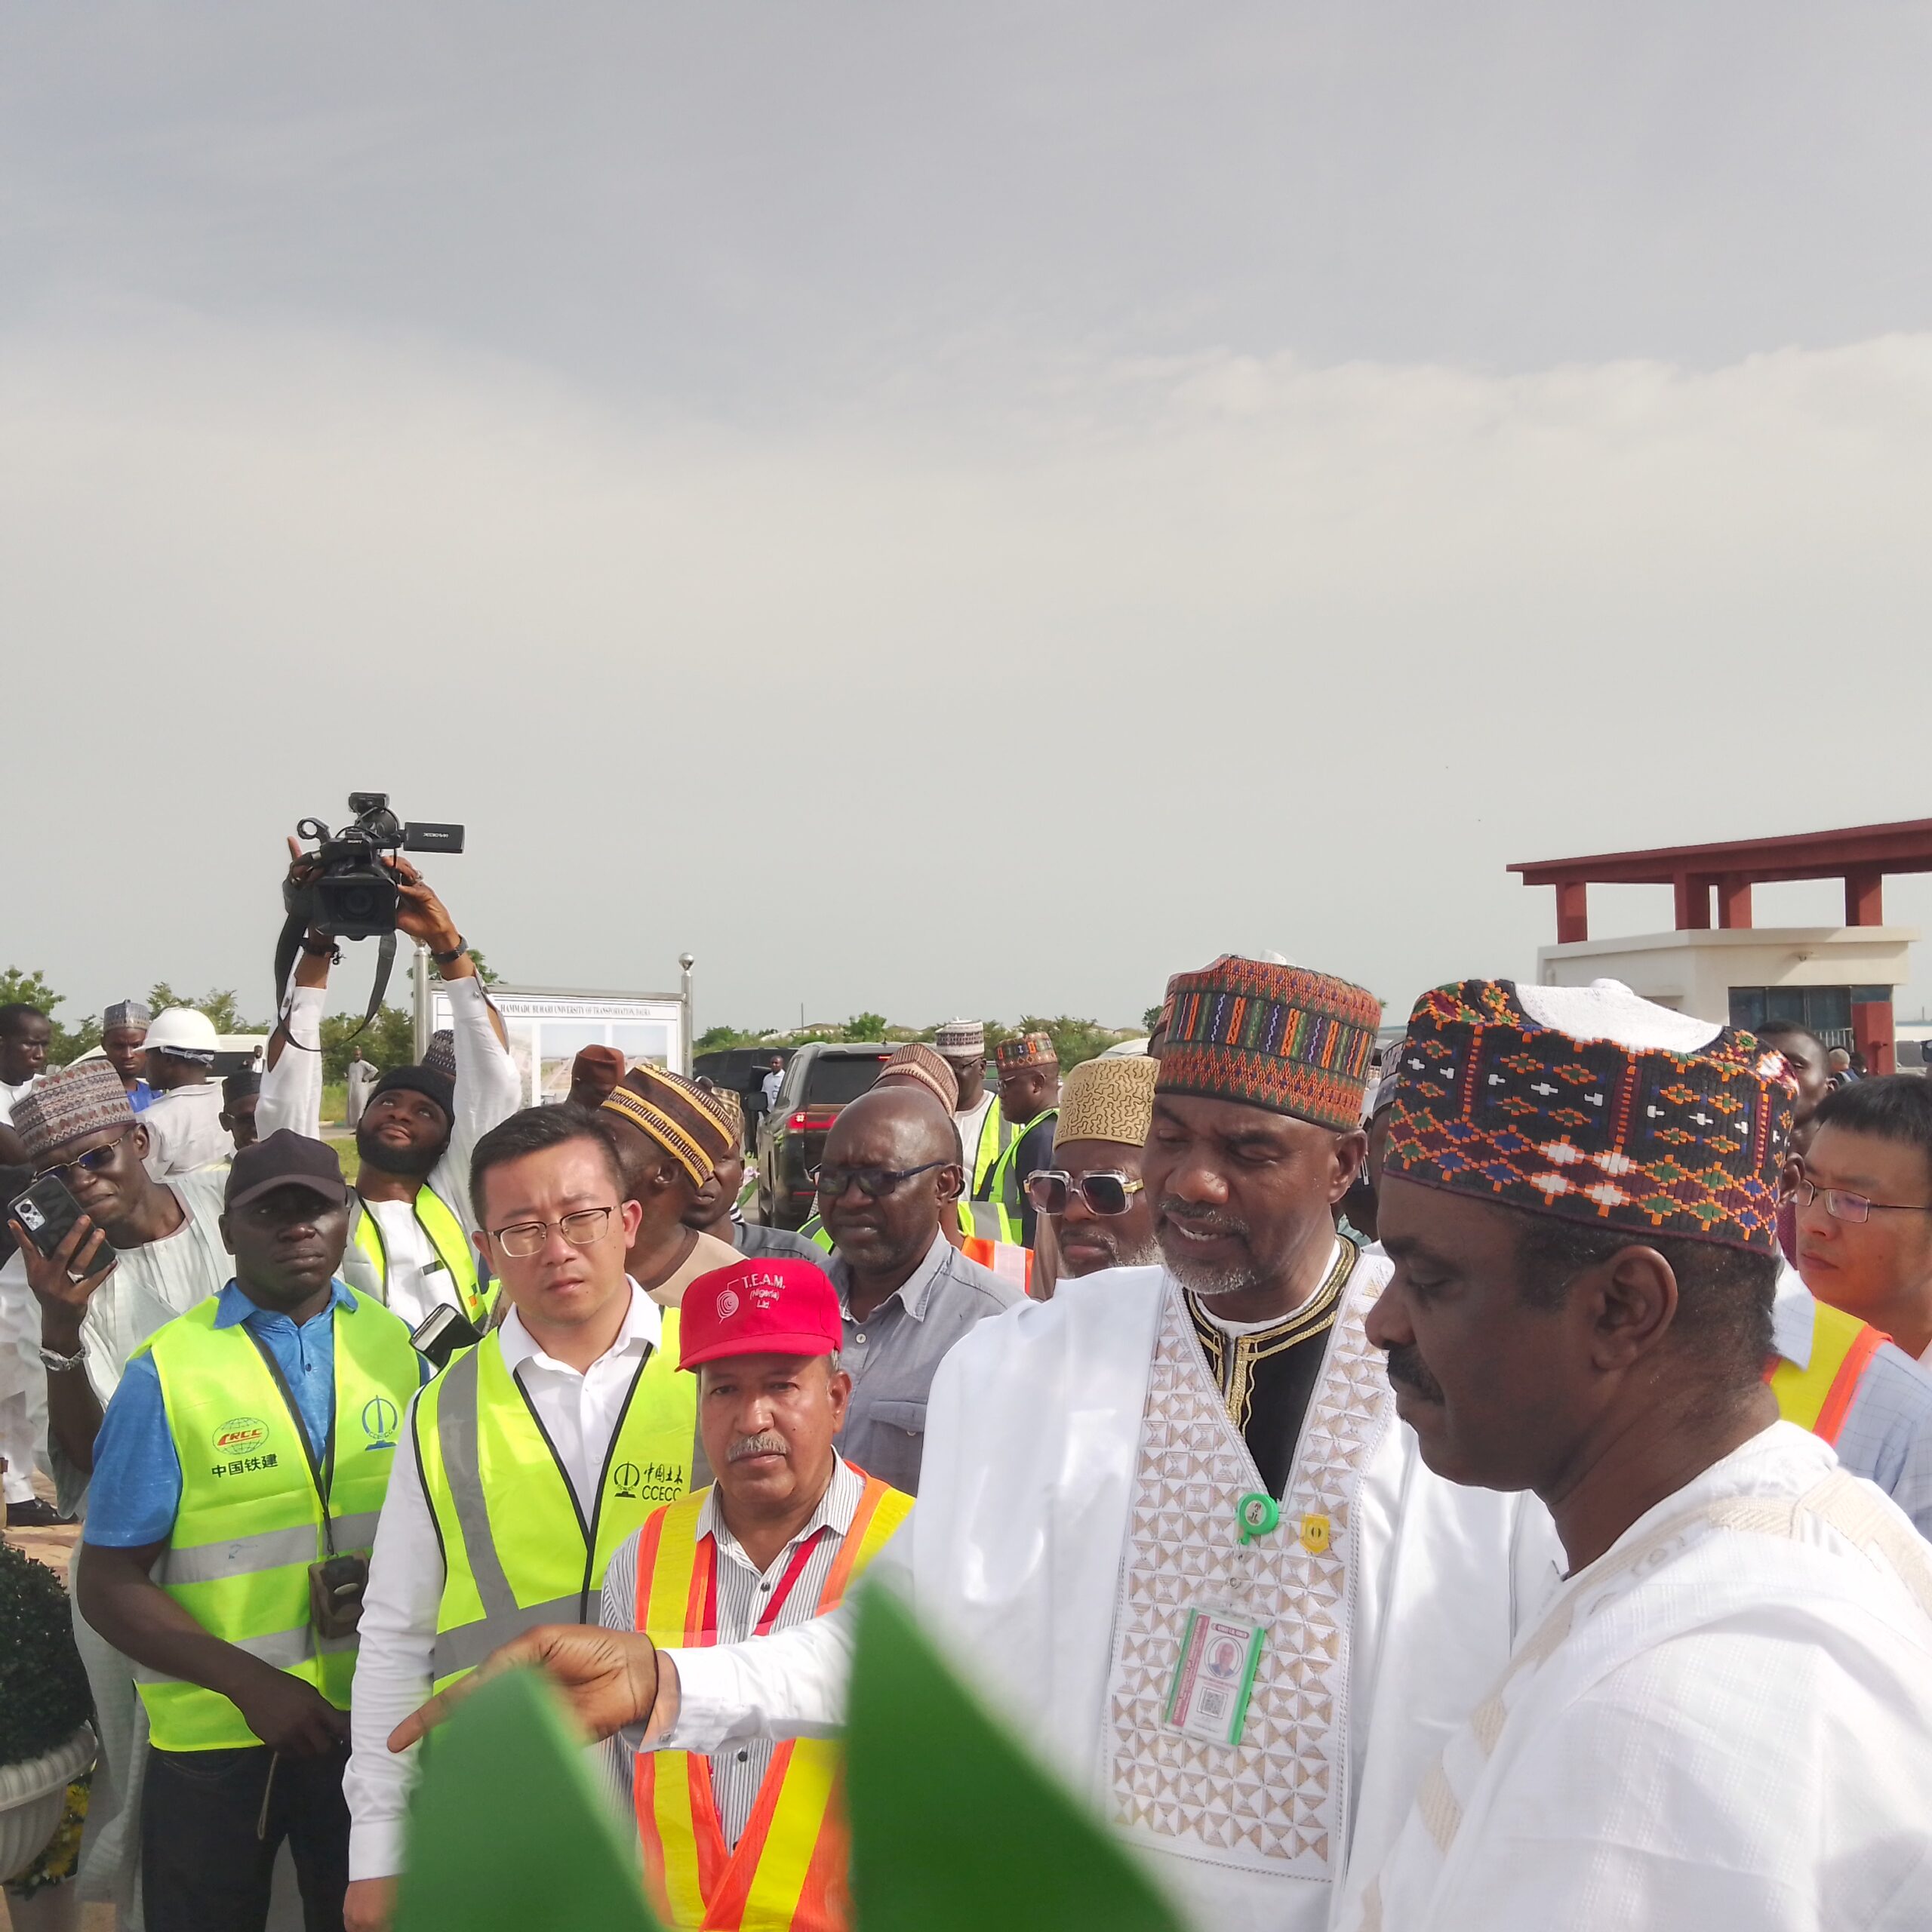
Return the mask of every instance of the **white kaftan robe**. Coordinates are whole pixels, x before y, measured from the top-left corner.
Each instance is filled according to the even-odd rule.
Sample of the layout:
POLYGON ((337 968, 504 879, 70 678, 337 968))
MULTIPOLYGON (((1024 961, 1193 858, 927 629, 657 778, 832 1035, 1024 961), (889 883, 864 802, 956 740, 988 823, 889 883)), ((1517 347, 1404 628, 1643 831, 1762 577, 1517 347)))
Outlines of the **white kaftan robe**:
POLYGON ((1779 1422, 1647 1513, 1603 1556, 1567 1582, 1500 1682, 1448 1743, 1378 1877, 1360 1869, 1346 1922, 1354 1932, 1721 1932, 1921 1931, 1932 1923, 1932 1553, 1882 1491, 1841 1469, 1830 1447, 1792 1424, 1779 1422))
MULTIPOLYGON (((968 1675, 1045 1760, 1117 1823, 1200 1926, 1215 1932, 1307 1932, 1324 1925, 1350 1857, 1380 1863, 1428 1761, 1506 1662, 1517 1619, 1515 1501, 1442 1483, 1424 1469, 1359 1326, 1389 1272, 1385 1260, 1364 1257, 1350 1276, 1310 1410, 1277 1543, 1296 1537, 1299 1491, 1318 1477, 1334 1540, 1319 1583, 1279 1601, 1269 1656, 1321 1680, 1294 1687, 1313 1727, 1284 1744, 1281 1722, 1252 1718, 1243 1739, 1306 1759, 1306 1791, 1332 1785, 1334 1810, 1294 1844, 1278 1832, 1229 1832, 1220 1847, 1202 1841, 1232 1815, 1210 1751, 1183 1767, 1192 1783, 1154 1792, 1157 1803, 1126 1808, 1118 1794, 1158 1774, 1134 1680, 1161 1673, 1160 1632, 1132 1604, 1162 1508, 1143 1483, 1143 1419, 1157 1376, 1185 1392, 1187 1373, 1171 1346, 1178 1291, 1161 1267, 1109 1271, 1063 1283, 1051 1303, 1026 1303, 977 1326, 943 1361, 931 1388, 919 1503, 871 1573, 896 1582, 968 1675), (1305 1631, 1323 1655, 1297 1649, 1305 1631)), ((681 1712, 659 1746, 712 1751, 734 1738, 823 1734, 836 1727, 842 1708, 851 1624, 844 1611, 750 1644, 677 1652, 681 1712)), ((1233 1545, 1233 1503, 1260 1481, 1225 1414, 1195 1431, 1214 1463, 1188 1478, 1212 1495, 1199 1512, 1212 1564, 1233 1545)), ((1525 1584, 1541 1600, 1544 1549, 1523 1552, 1525 1584)))

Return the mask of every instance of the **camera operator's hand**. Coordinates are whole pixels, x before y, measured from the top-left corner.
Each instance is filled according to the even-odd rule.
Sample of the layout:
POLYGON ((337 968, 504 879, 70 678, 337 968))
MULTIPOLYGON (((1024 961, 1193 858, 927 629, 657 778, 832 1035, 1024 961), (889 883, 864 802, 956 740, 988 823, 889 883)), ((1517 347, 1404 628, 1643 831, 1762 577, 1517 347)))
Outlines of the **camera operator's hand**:
POLYGON ((397 881, 399 900, 396 917, 397 928, 437 955, 455 953, 458 956, 446 962, 439 956, 437 962, 441 975, 445 980, 472 975, 475 967, 463 946, 463 937, 442 903, 411 862, 398 854, 386 861, 397 881))
MULTIPOLYGON (((334 940, 310 928, 296 957, 292 984, 303 987, 326 987, 335 949, 334 940)), ((291 835, 287 839, 290 861, 287 877, 291 884, 298 887, 307 886, 321 875, 321 866, 315 854, 304 852, 299 840, 291 835)), ((278 1026, 271 1049, 272 1056, 278 1057, 282 1033, 278 1026)))

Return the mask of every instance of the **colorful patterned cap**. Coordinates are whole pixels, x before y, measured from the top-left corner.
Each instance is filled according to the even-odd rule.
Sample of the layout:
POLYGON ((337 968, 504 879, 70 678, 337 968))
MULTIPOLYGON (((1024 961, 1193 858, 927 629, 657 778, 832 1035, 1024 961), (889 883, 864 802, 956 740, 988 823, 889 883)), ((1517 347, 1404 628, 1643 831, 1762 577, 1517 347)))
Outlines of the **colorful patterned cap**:
POLYGON ((36 1161, 51 1149, 103 1130, 124 1130, 136 1122, 127 1091, 112 1065, 103 1058, 86 1060, 48 1073, 13 1103, 12 1121, 29 1160, 36 1161))
POLYGON ((1782 1057, 1745 1033, 1699 1022, 1642 1001, 1613 982, 1586 989, 1529 989, 1539 1010, 1564 1014, 1563 1026, 1532 1017, 1513 982, 1472 980, 1435 989, 1417 1002, 1402 1048, 1384 1171, 1398 1178, 1531 1211, 1646 1234, 1684 1236, 1776 1255, 1779 1185, 1791 1125, 1794 1088, 1782 1057))
POLYGON ((103 1032, 123 1027, 137 1027, 145 1029, 150 1025, 152 1017, 149 1008, 142 1002, 131 1000, 111 1004, 104 1010, 100 1025, 103 1032))
POLYGON ((1158 1063, 1147 1055, 1102 1057, 1074 1067, 1063 1078, 1054 1146, 1081 1140, 1112 1141, 1135 1146, 1144 1146, 1149 1131, 1158 1063))
POLYGON ((744 1115, 742 1100, 738 1093, 729 1088, 714 1087, 710 1091, 718 1112, 731 1132, 731 1146, 740 1148, 743 1146, 744 1115))
POLYGON ((1168 1024, 1158 1057, 1157 1091, 1229 1100, 1294 1116, 1341 1131, 1358 1128, 1381 1004, 1371 992, 1341 979, 1287 964, 1224 955, 1201 971, 1175 975, 1168 983, 1168 1024))
POLYGON ((950 1115, 958 1111, 958 1081, 951 1066, 934 1048, 916 1041, 898 1048, 883 1064, 876 1084, 896 1080, 916 1082, 933 1093, 950 1115))
POLYGON ((454 1082, 457 1075, 454 1029, 441 1029, 432 1033, 420 1064, 454 1082))
POLYGON ((1009 1038, 998 1046, 995 1055, 998 1070, 1001 1075, 1034 1067, 1058 1066, 1057 1049, 1050 1034, 1036 1030, 1009 1038))
POLYGON ((983 1021, 955 1019, 937 1029, 934 1044, 937 1051, 945 1058, 959 1059, 983 1055, 985 1047, 984 1026, 983 1021))
POLYGON ((603 1109, 647 1136, 677 1161, 695 1186, 701 1187, 711 1177, 716 1160, 741 1145, 740 1137, 723 1107, 720 1094, 646 1060, 633 1066, 601 1104, 603 1109))

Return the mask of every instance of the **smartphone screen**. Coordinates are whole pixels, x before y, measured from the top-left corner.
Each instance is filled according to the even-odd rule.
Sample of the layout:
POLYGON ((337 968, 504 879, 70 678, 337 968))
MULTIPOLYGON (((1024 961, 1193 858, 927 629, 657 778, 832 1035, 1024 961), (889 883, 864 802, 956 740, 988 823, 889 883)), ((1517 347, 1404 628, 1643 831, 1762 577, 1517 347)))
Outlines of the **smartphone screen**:
POLYGON ((9 1217, 20 1224, 42 1255, 51 1257, 83 1213, 58 1175, 51 1174, 39 1177, 26 1191, 8 1203, 9 1217))

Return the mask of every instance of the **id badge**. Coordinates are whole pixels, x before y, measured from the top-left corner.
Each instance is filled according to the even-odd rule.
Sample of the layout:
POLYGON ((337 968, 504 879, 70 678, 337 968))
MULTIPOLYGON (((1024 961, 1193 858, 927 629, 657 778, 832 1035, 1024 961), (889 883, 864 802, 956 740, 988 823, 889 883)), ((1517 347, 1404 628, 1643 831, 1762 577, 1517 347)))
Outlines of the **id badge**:
POLYGON ((1266 1624, 1245 1614, 1219 1607, 1195 1608, 1189 1611, 1163 1720, 1165 1728, 1204 1741, 1231 1745, 1239 1743, 1266 1634, 1266 1624))

